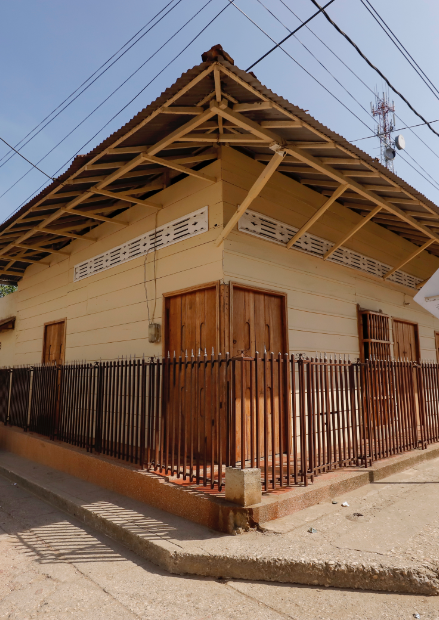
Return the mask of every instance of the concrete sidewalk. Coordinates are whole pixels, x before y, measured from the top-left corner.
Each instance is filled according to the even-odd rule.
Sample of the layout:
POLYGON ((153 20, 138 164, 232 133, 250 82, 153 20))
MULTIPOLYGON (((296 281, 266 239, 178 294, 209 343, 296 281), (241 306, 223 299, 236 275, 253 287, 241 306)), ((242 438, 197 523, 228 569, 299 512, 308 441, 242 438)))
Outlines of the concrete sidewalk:
POLYGON ((348 493, 335 504, 326 502, 269 523, 263 529, 236 536, 223 535, 193 523, 7 452, 0 452, 0 474, 15 483, 125 545, 135 552, 171 573, 352 588, 439 595, 439 459, 424 462, 411 469, 348 493), (341 507, 342 501, 348 501, 349 507, 341 507), (317 532, 308 533, 310 526, 317 532))

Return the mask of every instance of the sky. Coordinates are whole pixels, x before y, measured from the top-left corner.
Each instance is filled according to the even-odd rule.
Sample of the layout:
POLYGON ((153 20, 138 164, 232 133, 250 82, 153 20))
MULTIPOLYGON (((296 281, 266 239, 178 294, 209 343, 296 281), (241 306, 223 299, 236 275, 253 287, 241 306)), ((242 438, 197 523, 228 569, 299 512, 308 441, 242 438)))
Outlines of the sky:
MULTIPOLYGON (((17 0, 0 2, 0 136, 51 177, 66 169, 76 153, 87 153, 157 97, 185 71, 201 62, 201 54, 218 42, 233 57, 237 66, 244 70, 274 45, 269 37, 278 42, 317 10, 311 0, 234 0, 234 6, 227 0, 104 0, 17 0), (120 50, 133 36, 133 45, 119 60, 120 50), (105 73, 98 69, 105 63, 105 73)), ((374 90, 384 91, 385 83, 321 14, 283 45, 288 55, 279 48, 252 69, 258 79, 274 92, 306 110, 315 118, 350 141, 370 136, 376 128, 369 109, 374 90)), ((327 12, 422 116, 431 121, 439 120, 439 94, 431 92, 396 48, 359 0, 334 0, 327 12)), ((436 0, 369 0, 433 83, 439 90, 438 40, 439 6, 436 0)), ((395 159, 395 173, 439 205, 439 138, 425 126, 398 131, 404 136, 407 150, 395 159)), ((48 183, 47 178, 17 155, 11 156, 8 148, 0 142, 0 223, 48 183)), ((395 102, 398 128, 422 122, 397 95, 389 94, 395 102)), ((374 157, 379 157, 379 141, 375 137, 354 143, 374 157)), ((439 132, 439 122, 432 125, 439 132)))

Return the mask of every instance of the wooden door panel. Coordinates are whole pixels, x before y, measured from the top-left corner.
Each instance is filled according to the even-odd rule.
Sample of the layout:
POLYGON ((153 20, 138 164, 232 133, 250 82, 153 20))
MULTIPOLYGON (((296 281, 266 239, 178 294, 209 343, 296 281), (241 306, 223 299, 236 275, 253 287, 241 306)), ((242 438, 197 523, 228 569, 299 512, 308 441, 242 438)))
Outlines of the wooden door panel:
POLYGON ((439 363, 439 332, 435 332, 435 341, 436 353, 437 363, 439 363))
MULTIPOLYGON (((255 289, 241 288, 235 284, 232 288, 232 298, 231 351, 232 357, 255 357, 257 351, 261 359, 267 351, 267 360, 273 351, 275 361, 279 353, 284 354, 288 352, 286 331, 285 300, 283 296, 255 289)), ((264 441, 271 451, 272 441, 272 429, 275 429, 275 444, 279 445, 278 437, 279 417, 284 415, 283 407, 279 400, 278 372, 276 362, 273 362, 273 378, 271 372, 271 361, 267 362, 265 370, 262 361, 259 365, 257 377, 251 375, 250 365, 245 363, 245 371, 242 372, 241 363, 237 362, 235 368, 235 417, 239 422, 244 406, 245 428, 244 454, 237 452, 237 460, 250 458, 251 444, 255 445, 255 423, 251 421, 256 411, 259 407, 259 429, 267 428, 267 436, 260 432, 260 449, 263 453, 264 441), (266 406, 265 414, 268 423, 264 425, 264 406, 266 406), (258 386, 257 394, 255 390, 256 382, 258 386), (251 395, 250 386, 254 391, 251 395), (273 414, 275 419, 273 424, 273 414)), ((241 437, 242 430, 240 422, 236 426, 237 446, 242 446, 241 437)))
POLYGON ((189 356, 193 350, 195 356, 200 349, 203 354, 205 348, 210 356, 213 347, 216 352, 218 339, 217 328, 217 294, 216 287, 209 288, 173 295, 166 298, 165 303, 166 324, 165 329, 165 355, 169 352, 172 358, 175 351, 177 357, 185 355, 187 350, 189 356))
POLYGON ((43 363, 55 363, 59 364, 63 363, 65 351, 64 352, 65 334, 65 321, 61 321, 56 323, 52 323, 45 326, 44 332, 43 353, 43 363))
MULTIPOLYGON (((170 424, 173 428, 174 447, 186 455, 191 445, 196 453, 212 454, 212 437, 215 437, 217 424, 213 414, 212 399, 215 395, 210 366, 204 371, 203 365, 197 368, 182 365, 174 369, 168 396, 168 409, 170 416, 170 424)), ((205 288, 169 296, 165 300, 165 354, 170 354, 171 358, 181 356, 182 362, 191 361, 192 352, 196 359, 200 352, 202 360, 206 351, 209 360, 213 349, 217 357, 218 329, 218 302, 216 285, 205 288)))
POLYGON ((393 319, 393 326, 394 354, 396 359, 415 361, 419 361, 419 349, 418 326, 415 324, 393 319))

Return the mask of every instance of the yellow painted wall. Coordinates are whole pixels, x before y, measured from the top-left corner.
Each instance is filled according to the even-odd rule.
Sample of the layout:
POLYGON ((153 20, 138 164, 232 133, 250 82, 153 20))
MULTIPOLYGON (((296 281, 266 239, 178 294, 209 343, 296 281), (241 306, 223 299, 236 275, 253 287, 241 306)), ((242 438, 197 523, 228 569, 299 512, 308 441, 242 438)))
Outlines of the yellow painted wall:
MULTIPOLYGON (((15 346, 19 325, 19 319, 17 318, 15 329, 10 331, 0 332, 0 367, 10 365, 13 363, 15 352, 15 346)), ((0 299, 0 321, 17 315, 17 306, 18 292, 14 292, 0 299)))
MULTIPOLYGON (((156 301, 154 320, 162 324, 163 293, 218 280, 239 282, 288 293, 289 338, 291 351, 313 354, 317 351, 358 355, 356 305, 417 322, 419 326, 423 359, 434 358, 434 329, 439 330, 439 322, 412 301, 415 291, 390 283, 386 283, 343 267, 234 231, 222 247, 217 248, 215 242, 224 221, 228 220, 261 170, 263 165, 225 146, 221 159, 209 165, 205 171, 221 180, 212 186, 197 178, 187 178, 157 194, 156 199, 164 206, 157 216, 157 227, 207 205, 209 209, 209 231, 156 252, 156 291, 154 285, 154 254, 148 256, 146 262, 146 282, 151 316, 156 301)), ((118 217, 130 224, 125 229, 107 222, 91 233, 98 241, 77 240, 68 246, 69 257, 53 257, 50 266, 32 265, 27 269, 16 293, 0 300, 0 318, 17 314, 16 330, 1 335, 0 366, 41 362, 44 326, 46 322, 67 318, 66 361, 111 359, 124 355, 162 355, 162 344, 150 344, 147 339, 148 317, 144 278, 144 256, 74 283, 73 269, 75 265, 151 230, 156 226, 156 216, 143 207, 136 206, 118 217)), ((250 208, 295 226, 302 225, 325 200, 323 196, 277 172, 250 208)), ((392 265, 410 253, 415 246, 375 224, 370 223, 346 244, 350 248, 392 265)), ((335 203, 310 231, 335 242, 359 220, 359 216, 335 203)), ((405 268, 408 272, 424 279, 439 267, 439 260, 424 253, 405 268)))
MULTIPOLYGON (((288 319, 290 351, 314 355, 318 352, 348 354, 353 358, 359 357, 356 305, 372 310, 381 310, 390 316, 418 323, 422 358, 436 360, 434 330, 439 331, 439 321, 412 300, 417 291, 375 278, 295 250, 288 250, 276 244, 234 230, 225 242, 223 263, 225 280, 288 293, 288 319)), ((296 227, 302 226, 325 201, 325 197, 277 172, 250 208, 296 227)), ((411 243, 373 223, 367 223, 361 231, 346 243, 346 247, 394 266, 416 248, 411 243)), ((264 166, 229 148, 224 148, 222 157, 225 210, 225 222, 231 216, 264 166)), ((315 235, 336 242, 360 220, 359 216, 336 202, 309 231, 315 235)), ((439 260, 425 252, 403 268, 408 272, 425 280, 439 267, 439 260)))
MULTIPOLYGON (((29 267, 19 285, 19 291, 14 294, 19 322, 14 332, 15 352, 11 348, 0 350, 0 364, 41 363, 44 327, 46 322, 67 318, 66 361, 79 360, 113 359, 119 356, 142 355, 162 355, 162 344, 150 344, 147 339, 148 315, 144 278, 144 256, 74 283, 73 278, 74 266, 79 263, 156 228, 156 215, 143 207, 137 205, 117 218, 131 223, 125 229, 107 222, 91 233, 100 239, 95 243, 79 240, 68 246, 70 258, 54 258, 50 267, 35 265, 29 267)), ((209 231, 156 252, 156 291, 154 285, 154 253, 148 256, 146 262, 146 284, 151 318, 155 307, 154 321, 162 323, 162 293, 222 278, 222 250, 214 247, 213 241, 216 237, 222 221, 222 199, 221 184, 210 185, 204 181, 191 177, 156 194, 156 200, 164 206, 157 216, 157 227, 208 205, 209 209, 209 231)), ((214 162, 209 167, 209 174, 219 176, 221 162, 214 162)), ((5 300, 0 300, 0 315, 4 314, 3 307, 5 300)))

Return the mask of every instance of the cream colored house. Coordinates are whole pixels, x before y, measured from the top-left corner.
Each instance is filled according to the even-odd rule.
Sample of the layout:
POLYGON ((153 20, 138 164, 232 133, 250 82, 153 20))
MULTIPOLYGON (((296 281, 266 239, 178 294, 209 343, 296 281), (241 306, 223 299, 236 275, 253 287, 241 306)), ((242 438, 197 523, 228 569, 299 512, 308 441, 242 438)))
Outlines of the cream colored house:
POLYGON ((40 363, 44 361, 113 359, 122 356, 158 356, 202 349, 250 355, 257 351, 350 354, 351 358, 388 355, 435 360, 438 320, 412 300, 420 287, 439 267, 439 208, 372 158, 263 86, 255 77, 236 68, 228 55, 220 54, 190 70, 154 102, 87 155, 76 157, 69 170, 0 227, 1 282, 18 282, 18 291, 0 300, 0 366, 40 363))

